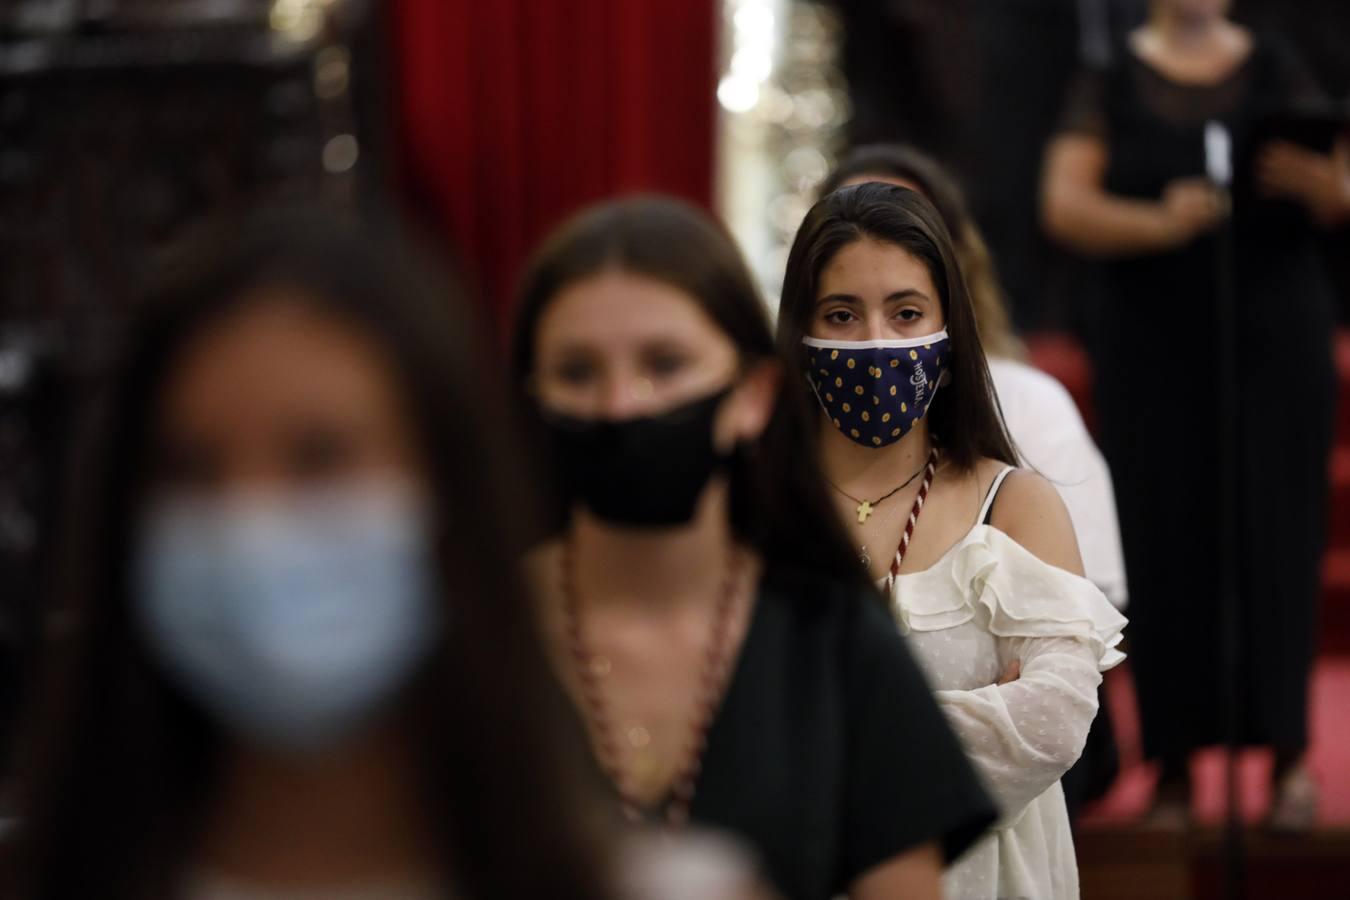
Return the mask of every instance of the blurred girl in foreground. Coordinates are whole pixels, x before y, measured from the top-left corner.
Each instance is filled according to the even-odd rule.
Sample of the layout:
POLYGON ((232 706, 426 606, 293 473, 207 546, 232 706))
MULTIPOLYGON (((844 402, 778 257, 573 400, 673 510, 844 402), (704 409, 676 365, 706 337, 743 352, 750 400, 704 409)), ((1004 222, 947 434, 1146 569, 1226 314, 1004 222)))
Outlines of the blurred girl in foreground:
POLYGON ((497 382, 484 376, 488 345, 465 317, 464 303, 376 232, 320 215, 281 214, 214 232, 177 259, 134 323, 104 418, 104 441, 90 471, 68 601, 79 626, 36 710, 44 721, 29 741, 14 882, 3 895, 28 898, 257 898, 606 897, 603 830, 577 774, 584 756, 534 638, 524 591, 515 577, 516 525, 526 508, 511 447, 501 439, 497 382))

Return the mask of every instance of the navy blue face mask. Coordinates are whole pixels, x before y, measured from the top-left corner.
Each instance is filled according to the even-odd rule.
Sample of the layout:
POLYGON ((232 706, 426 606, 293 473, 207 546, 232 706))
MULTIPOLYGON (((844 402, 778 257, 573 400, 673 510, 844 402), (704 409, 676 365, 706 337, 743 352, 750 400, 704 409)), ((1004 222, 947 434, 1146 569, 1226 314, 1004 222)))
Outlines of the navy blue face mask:
POLYGON ((902 340, 844 341, 804 338, 808 379, 821 405, 836 428, 859 445, 878 449, 900 440, 927 413, 946 368, 950 342, 945 330, 924 337, 902 340))

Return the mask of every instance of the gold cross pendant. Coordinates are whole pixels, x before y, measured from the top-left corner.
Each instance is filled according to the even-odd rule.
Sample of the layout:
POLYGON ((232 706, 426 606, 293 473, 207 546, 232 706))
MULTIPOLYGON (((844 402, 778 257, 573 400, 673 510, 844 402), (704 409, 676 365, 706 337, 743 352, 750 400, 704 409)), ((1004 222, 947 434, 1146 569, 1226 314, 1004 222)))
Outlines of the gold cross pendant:
POLYGON ((858 524, 865 524, 868 518, 873 511, 873 507, 870 501, 864 499, 857 507, 858 524))

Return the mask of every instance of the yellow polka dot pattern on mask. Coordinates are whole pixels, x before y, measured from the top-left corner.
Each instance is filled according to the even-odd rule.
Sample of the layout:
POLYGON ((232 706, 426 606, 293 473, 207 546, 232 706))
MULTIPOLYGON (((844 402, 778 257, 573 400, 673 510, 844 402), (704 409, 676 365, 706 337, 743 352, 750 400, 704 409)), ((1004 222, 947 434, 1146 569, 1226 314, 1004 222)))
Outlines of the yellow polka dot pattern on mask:
POLYGON ((844 435, 867 447, 883 447, 904 436, 929 410, 942 370, 939 361, 947 356, 947 340, 899 348, 864 346, 855 348, 841 346, 816 348, 804 355, 818 402, 824 407, 832 422, 844 435))

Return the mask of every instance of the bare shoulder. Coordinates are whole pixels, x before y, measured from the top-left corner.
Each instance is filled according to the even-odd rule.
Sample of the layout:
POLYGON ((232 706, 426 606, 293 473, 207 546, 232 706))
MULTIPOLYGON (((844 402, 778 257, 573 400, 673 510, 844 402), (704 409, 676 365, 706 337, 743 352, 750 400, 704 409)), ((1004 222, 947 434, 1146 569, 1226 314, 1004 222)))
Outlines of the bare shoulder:
POLYGON ((992 511, 991 523, 1044 562, 1079 575, 1084 572, 1071 517, 1056 488, 1045 477, 1026 469, 1017 469, 1008 475, 1001 487, 992 511))
POLYGON ((973 524, 982 505, 997 476, 1007 465, 999 460, 981 457, 968 470, 945 464, 939 467, 937 476, 934 481, 934 491, 930 496, 941 506, 949 506, 955 519, 963 529, 967 529, 973 524))
POLYGON ((1007 468, 1007 464, 999 460, 982 456, 975 464, 972 470, 972 474, 979 488, 981 499, 992 486, 993 482, 1000 472, 1007 468))

